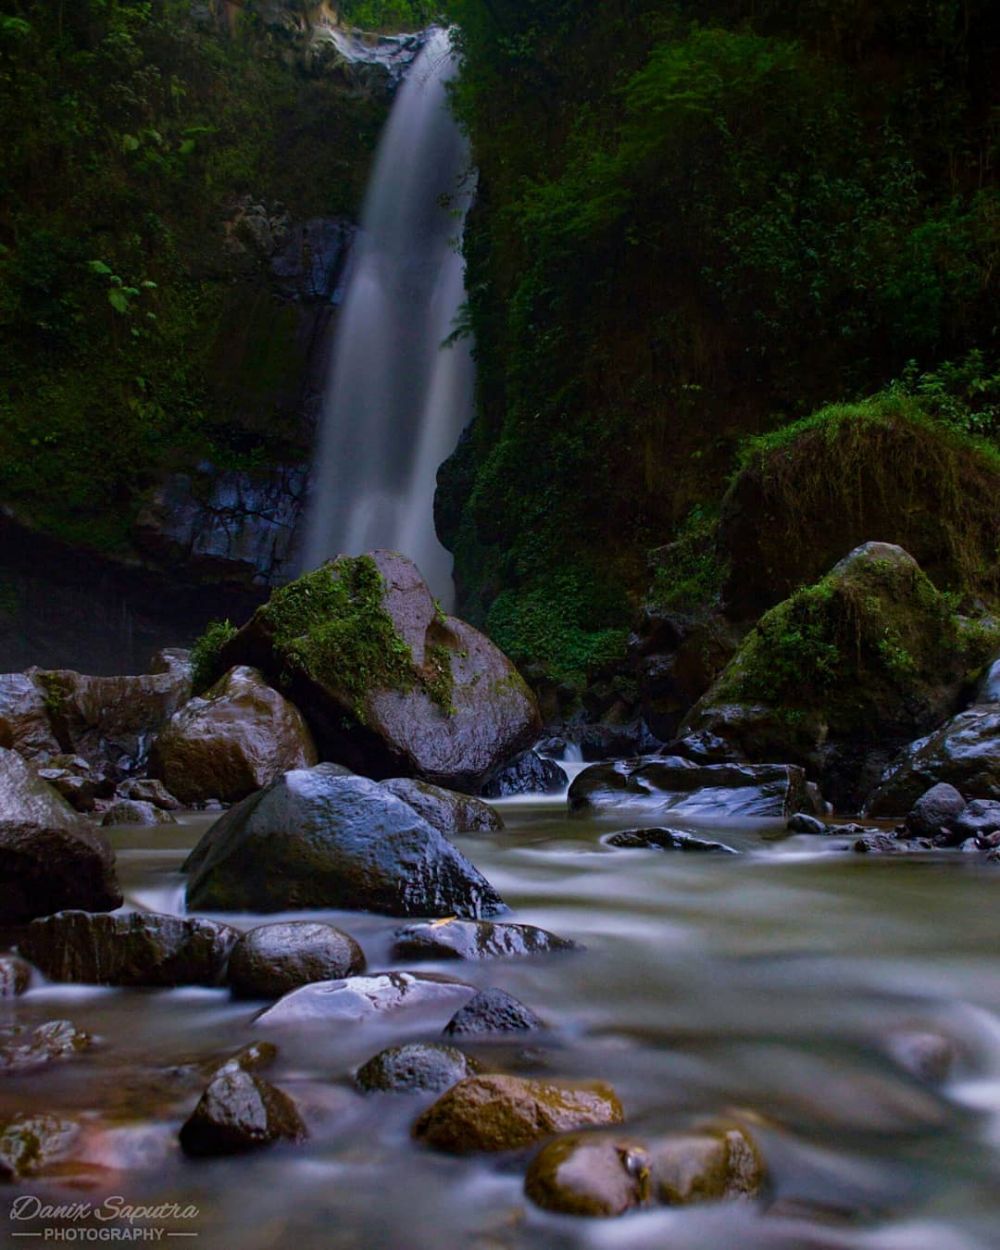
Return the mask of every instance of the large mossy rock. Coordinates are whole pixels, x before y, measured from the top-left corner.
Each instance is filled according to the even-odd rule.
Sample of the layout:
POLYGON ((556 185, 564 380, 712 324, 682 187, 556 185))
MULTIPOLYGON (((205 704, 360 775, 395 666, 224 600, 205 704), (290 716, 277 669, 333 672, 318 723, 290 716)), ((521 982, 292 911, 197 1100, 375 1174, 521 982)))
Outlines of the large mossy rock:
POLYGON ((115 872, 115 855, 103 835, 74 811, 66 801, 16 752, 0 748, 0 923, 19 923, 73 906, 92 911, 108 911, 120 906, 122 899, 115 872))
POLYGON ((191 804, 215 798, 225 802, 236 802, 271 782, 288 770, 311 767, 319 761, 313 739, 299 711, 265 682, 257 670, 240 665, 227 672, 212 688, 177 711, 157 738, 150 753, 149 770, 182 802, 191 804))
POLYGON ((750 443, 741 469, 724 500, 719 529, 720 554, 730 572, 723 593, 730 614, 749 620, 820 577, 849 551, 877 535, 911 553, 935 584, 947 589, 972 589, 991 599, 1000 594, 1000 568, 996 556, 1000 539, 1000 462, 961 434, 929 419, 912 400, 895 397, 824 409, 799 423, 750 443))
POLYGON ((326 764, 291 772, 228 811, 209 829, 188 860, 188 906, 204 910, 269 912, 313 908, 368 910, 403 916, 483 916, 505 910, 501 898, 475 867, 439 832, 400 799, 369 779, 348 774, 338 766, 326 764))
POLYGON ((910 555, 892 544, 869 542, 850 553, 820 582, 800 590, 761 618, 724 672, 688 717, 680 732, 713 735, 727 742, 737 755, 752 762, 780 758, 803 765, 822 782, 824 792, 841 806, 856 809, 893 756, 907 743, 957 712, 972 690, 982 668, 997 647, 998 627, 992 620, 969 620, 956 614, 952 601, 937 590, 910 555))
POLYGON ((414 776, 457 791, 476 792, 511 756, 530 745, 541 729, 536 700, 510 661, 488 639, 467 624, 440 612, 414 563, 396 553, 379 551, 359 558, 341 557, 281 588, 222 649, 220 663, 258 666, 302 710, 315 736, 322 757, 376 778, 414 776))

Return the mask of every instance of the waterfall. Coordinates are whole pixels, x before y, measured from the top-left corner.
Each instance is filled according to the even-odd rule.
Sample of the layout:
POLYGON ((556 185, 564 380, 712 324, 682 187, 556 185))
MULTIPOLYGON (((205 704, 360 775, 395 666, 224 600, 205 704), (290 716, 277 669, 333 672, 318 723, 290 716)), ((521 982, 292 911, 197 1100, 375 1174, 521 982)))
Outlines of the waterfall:
POLYGON ((446 83, 455 71, 447 31, 433 30, 398 92, 378 150, 336 331, 303 544, 303 563, 307 570, 340 553, 354 555, 376 548, 396 549, 412 558, 447 610, 452 604, 451 556, 437 541, 432 518, 437 468, 450 454, 471 415, 474 371, 468 342, 461 340, 444 348, 464 296, 464 265, 457 246, 471 190, 461 185, 468 170, 468 148, 447 106, 446 83))

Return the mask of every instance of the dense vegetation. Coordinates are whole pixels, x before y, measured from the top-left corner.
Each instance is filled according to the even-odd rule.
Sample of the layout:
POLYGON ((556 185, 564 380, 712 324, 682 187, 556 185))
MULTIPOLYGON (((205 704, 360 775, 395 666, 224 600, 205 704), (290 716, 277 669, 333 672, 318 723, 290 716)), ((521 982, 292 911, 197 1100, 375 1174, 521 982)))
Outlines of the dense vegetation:
MULTIPOLYGON (((996 438, 1000 403, 996 308, 1000 273, 1000 195, 996 184, 998 12, 987 0, 853 0, 576 3, 571 0, 454 0, 464 69, 455 97, 480 169, 480 196, 465 239, 470 275, 469 325, 476 335, 480 374, 478 421, 443 476, 438 523, 455 550, 467 605, 519 659, 541 660, 555 678, 606 663, 647 585, 646 550, 710 528, 744 439, 787 425, 826 404, 860 399, 889 386, 953 429, 996 438)), ((692 543, 679 578, 689 598, 715 593, 726 571, 692 543)))
POLYGON ((268 391, 288 352, 281 311, 263 308, 261 342, 245 352, 256 371, 232 380, 226 354, 268 296, 251 283, 260 262, 251 249, 241 259, 225 248, 226 229, 242 196, 298 217, 355 212, 365 183, 370 155, 385 113, 385 100, 359 92, 332 72, 312 73, 295 46, 295 28, 264 24, 264 7, 248 0, 235 24, 207 16, 196 22, 186 0, 79 0, 72 4, 14 0, 0 19, 0 124, 4 137, 0 184, 0 499, 59 537, 106 549, 123 549, 140 491, 165 470, 207 459, 219 464, 275 463, 308 455, 308 443, 286 413, 266 409, 248 420, 246 390, 268 391))

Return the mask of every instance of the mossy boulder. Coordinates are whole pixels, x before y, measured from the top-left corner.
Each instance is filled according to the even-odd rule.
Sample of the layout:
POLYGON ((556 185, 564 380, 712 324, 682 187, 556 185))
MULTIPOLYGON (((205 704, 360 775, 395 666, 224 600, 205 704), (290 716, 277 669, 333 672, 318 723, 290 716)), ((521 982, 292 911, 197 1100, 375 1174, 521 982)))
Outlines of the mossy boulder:
POLYGON ((718 533, 718 558, 729 571, 722 592, 728 611, 740 619, 752 618, 819 578, 848 552, 876 535, 907 550, 939 587, 954 591, 971 590, 991 600, 1000 596, 1000 568, 996 556, 1000 539, 1000 458, 995 449, 930 418, 915 399, 889 393, 857 404, 830 406, 792 425, 751 441, 744 450, 742 466, 723 501, 718 533))
POLYGON ((322 757, 376 778, 416 776, 443 787, 475 793, 506 761, 536 738, 541 723, 535 699, 511 662, 487 638, 467 624, 440 612, 414 563, 395 553, 379 551, 356 558, 342 557, 274 592, 269 600, 221 649, 219 663, 256 665, 302 710, 315 736, 322 757))
POLYGON ((313 739, 298 709, 264 681, 259 671, 239 665, 230 670, 202 696, 193 699, 175 713, 156 740, 150 754, 149 771, 184 803, 191 804, 215 798, 225 802, 237 802, 292 769, 311 767, 319 761, 313 739))
POLYGON ((323 764, 312 769, 292 771, 226 812, 207 832, 186 861, 188 906, 197 909, 262 912, 336 908, 377 911, 400 916, 489 916, 506 908, 489 881, 435 828, 426 822, 407 804, 368 778, 353 776, 337 765, 323 764))
POLYGON ((503 1074, 469 1077, 448 1090, 417 1120, 413 1130, 415 1138, 436 1149, 456 1154, 516 1150, 556 1134, 580 1128, 621 1123, 624 1117, 622 1107, 612 1087, 600 1082, 581 1083, 538 1081, 503 1074))
POLYGON ((900 747, 956 712, 974 688, 981 669, 996 648, 999 628, 992 619, 972 620, 957 614, 953 598, 939 591, 908 553, 892 544, 869 542, 853 551, 818 583, 800 590, 761 618, 723 673, 688 717, 680 732, 716 735, 748 761, 782 758, 805 766, 837 804, 856 809, 900 747))

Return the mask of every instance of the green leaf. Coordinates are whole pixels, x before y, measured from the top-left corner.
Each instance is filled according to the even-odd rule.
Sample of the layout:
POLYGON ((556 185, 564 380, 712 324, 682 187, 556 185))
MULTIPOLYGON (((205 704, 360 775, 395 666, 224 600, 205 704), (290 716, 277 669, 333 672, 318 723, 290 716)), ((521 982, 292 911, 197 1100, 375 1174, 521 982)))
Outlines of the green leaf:
POLYGON ((129 312, 129 297, 120 288, 110 288, 107 293, 109 302, 115 311, 124 315, 129 312))
POLYGON ((100 260, 93 260, 87 263, 87 268, 93 273, 104 276, 111 276, 113 272, 111 268, 104 262, 100 260))

